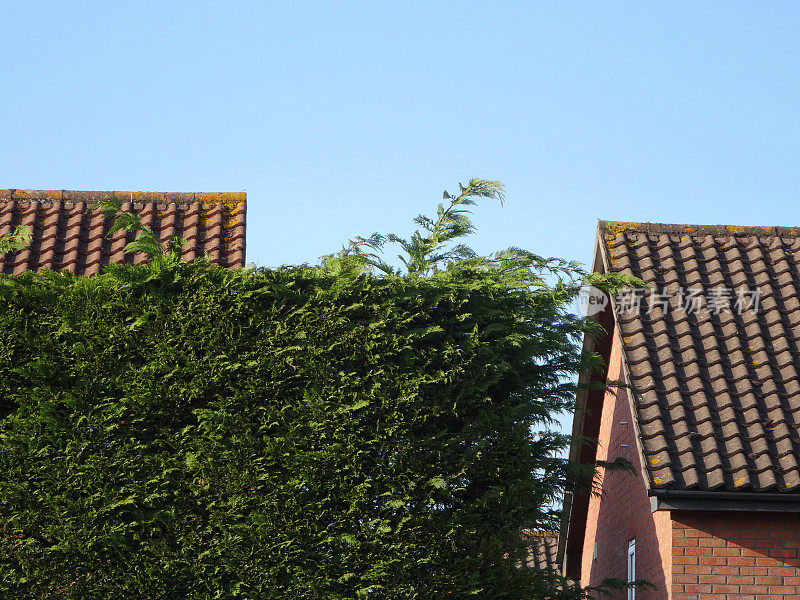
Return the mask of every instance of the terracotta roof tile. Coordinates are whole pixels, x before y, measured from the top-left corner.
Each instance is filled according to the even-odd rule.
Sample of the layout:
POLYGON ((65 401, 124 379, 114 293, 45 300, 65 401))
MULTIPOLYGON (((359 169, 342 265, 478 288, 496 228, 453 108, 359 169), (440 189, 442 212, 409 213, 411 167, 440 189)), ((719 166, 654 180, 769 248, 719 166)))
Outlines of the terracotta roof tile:
POLYGON ((534 531, 529 531, 524 534, 531 544, 531 552, 528 559, 528 567, 544 570, 560 571, 557 561, 558 541, 558 532, 534 531))
POLYGON ((800 229, 773 227, 698 226, 601 222, 599 230, 607 270, 636 275, 668 297, 667 309, 651 306, 648 289, 639 310, 619 313, 618 322, 631 382, 635 389, 635 408, 651 484, 654 488, 764 492, 799 492, 800 484, 800 229), (730 290, 729 309, 710 310, 708 298, 713 288, 730 290), (690 311, 680 301, 680 292, 701 287, 701 311, 690 311), (759 291, 760 306, 755 310, 737 310, 736 300, 750 301, 754 289, 759 291))
POLYGON ((246 193, 172 193, 116 191, 100 192, 57 190, 11 190, 0 190, 0 236, 20 225, 30 225, 33 231, 33 239, 28 249, 0 255, 0 272, 10 274, 39 269, 67 270, 79 274, 93 274, 109 263, 138 263, 144 260, 143 256, 123 253, 123 248, 133 239, 121 230, 109 238, 108 233, 112 223, 97 212, 88 211, 95 201, 112 194, 123 202, 122 210, 137 212, 144 222, 164 243, 175 233, 189 242, 182 250, 182 258, 190 260, 207 254, 213 263, 230 268, 242 268, 245 261, 246 193))

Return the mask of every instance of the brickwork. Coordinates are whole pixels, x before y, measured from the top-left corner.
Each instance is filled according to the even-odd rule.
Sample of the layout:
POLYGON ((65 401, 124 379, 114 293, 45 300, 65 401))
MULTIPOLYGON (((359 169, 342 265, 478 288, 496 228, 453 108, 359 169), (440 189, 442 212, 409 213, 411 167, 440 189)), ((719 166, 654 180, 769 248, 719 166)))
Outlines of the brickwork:
POLYGON ((797 600, 800 596, 800 515, 789 513, 714 513, 672 512, 673 532, 672 600, 797 600))
MULTIPOLYGON (((599 480, 601 495, 590 498, 581 564, 581 584, 595 586, 607 577, 625 578, 627 574, 627 550, 630 539, 636 539, 637 578, 646 580, 656 587, 637 590, 637 600, 800 600, 800 513, 658 511, 652 514, 643 477, 618 473, 606 473, 599 480), (593 558, 595 541, 597 545, 597 557, 593 558)), ((620 455, 628 458, 641 473, 641 467, 627 392, 622 389, 606 393, 603 404, 598 441, 597 459, 606 461, 620 455)), ((623 374, 619 345, 615 338, 611 351, 608 376, 610 380, 623 380, 623 374)), ((627 594, 621 591, 608 596, 609 600, 624 600, 627 594)))
MULTIPOLYGON (((598 585, 604 578, 615 577, 625 579, 627 575, 627 555, 629 540, 636 539, 637 578, 648 580, 656 589, 637 591, 637 600, 668 600, 670 548, 673 528, 668 511, 652 513, 641 470, 629 400, 625 390, 621 389, 606 393, 603 403, 597 455, 598 460, 611 460, 619 455, 629 459, 637 469, 637 475, 622 473, 606 473, 600 480, 602 494, 590 498, 581 565, 581 581, 583 585, 598 585), (597 544, 597 559, 593 558, 595 541, 597 544)), ((623 376, 619 343, 615 336, 611 351, 608 376, 610 380, 622 380, 623 376)), ((610 600, 623 600, 627 596, 623 590, 609 597, 610 600)))

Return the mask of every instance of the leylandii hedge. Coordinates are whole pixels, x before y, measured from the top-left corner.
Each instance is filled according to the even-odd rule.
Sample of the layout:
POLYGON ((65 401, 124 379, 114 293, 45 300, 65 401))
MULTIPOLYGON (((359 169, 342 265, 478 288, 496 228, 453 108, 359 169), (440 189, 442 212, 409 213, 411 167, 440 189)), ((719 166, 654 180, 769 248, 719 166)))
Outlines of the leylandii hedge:
POLYGON ((555 287, 540 293, 510 289, 499 277, 460 267, 425 278, 328 277, 315 268, 226 271, 205 264, 164 260, 148 266, 117 266, 92 279, 48 273, 0 276, 0 594, 4 598, 156 599, 265 598, 541 598, 549 576, 519 566, 527 551, 521 531, 546 525, 548 508, 564 477, 550 453, 556 441, 532 433, 573 391, 560 378, 577 366, 576 336, 584 326, 564 313, 563 303, 571 292, 555 287))

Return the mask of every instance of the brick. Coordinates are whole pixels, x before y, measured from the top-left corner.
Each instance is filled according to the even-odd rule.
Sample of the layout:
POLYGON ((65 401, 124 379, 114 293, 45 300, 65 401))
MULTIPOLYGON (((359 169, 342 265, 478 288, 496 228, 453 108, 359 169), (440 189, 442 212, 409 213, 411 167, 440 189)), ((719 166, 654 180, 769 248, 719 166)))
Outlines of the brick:
MULTIPOLYGON (((711 570, 711 574, 720 575, 740 575, 740 571, 741 567, 735 566, 714 566, 710 568, 711 570)), ((766 572, 763 574, 767 574, 766 572)))
MULTIPOLYGON (((720 584, 724 584, 728 582, 728 577, 721 575, 698 575, 698 583, 720 584)), ((748 582, 752 584, 752 581, 748 582)))
POLYGON ((754 548, 781 548, 785 547, 785 542, 780 539, 765 539, 761 540, 757 540, 754 548))
POLYGON ((781 559, 773 557, 762 555, 756 555, 749 558, 755 562, 750 564, 756 564, 760 566, 775 567, 779 567, 786 566, 787 562, 793 559, 781 559))
POLYGON ((793 586, 787 586, 769 586, 769 594, 776 594, 795 595, 799 592, 797 588, 793 586))
POLYGON ((676 569, 680 568, 682 571, 688 574, 706 574, 710 572, 711 567, 704 565, 677 565, 673 564, 673 573, 677 573, 676 569))
POLYGON ((722 548, 717 548, 709 549, 709 555, 713 551, 713 556, 718 556, 737 557, 742 555, 742 548, 734 548, 724 547, 722 548))
POLYGON ((742 566, 744 567, 739 567, 739 571, 741 575, 766 575, 770 574, 768 567, 746 567, 742 566))
POLYGON ((708 532, 690 528, 685 531, 685 537, 700 538, 707 537, 711 537, 711 534, 708 532))
POLYGON ((719 536, 727 539, 736 540, 767 538, 769 537, 769 531, 765 529, 742 530, 740 529, 723 529, 718 532, 719 536))
POLYGON ((673 540, 673 547, 697 547, 698 545, 702 546, 709 545, 700 542, 714 542, 719 541, 712 538, 706 538, 702 539, 698 538, 680 538, 673 540))
POLYGON ((696 545, 703 547, 723 547, 727 545, 726 541, 718 538, 711 537, 709 538, 699 538, 695 539, 696 545))
POLYGON ((769 537, 775 539, 798 539, 798 532, 794 530, 778 529, 771 529, 769 532, 769 537))
POLYGON ((735 585, 728 585, 722 584, 724 585, 713 585, 712 590, 714 593, 727 594, 736 594, 740 592, 739 586, 735 585))
POLYGON ((689 584, 684 586, 684 591, 689 593, 693 593, 708 594, 712 592, 712 586, 709 584, 689 584))
POLYGON ((684 553, 688 556, 712 556, 712 552, 716 555, 716 549, 712 548, 690 547, 683 549, 684 553))
POLYGON ((767 576, 756 576, 755 583, 759 585, 781 585, 783 582, 783 577, 776 575, 771 575, 767 576))
POLYGON ((767 594, 769 590, 768 586, 758 585, 741 585, 739 592, 743 594, 767 594))
POLYGON ((754 584, 755 580, 753 576, 730 576, 725 579, 727 579, 726 583, 734 585, 743 585, 754 584))

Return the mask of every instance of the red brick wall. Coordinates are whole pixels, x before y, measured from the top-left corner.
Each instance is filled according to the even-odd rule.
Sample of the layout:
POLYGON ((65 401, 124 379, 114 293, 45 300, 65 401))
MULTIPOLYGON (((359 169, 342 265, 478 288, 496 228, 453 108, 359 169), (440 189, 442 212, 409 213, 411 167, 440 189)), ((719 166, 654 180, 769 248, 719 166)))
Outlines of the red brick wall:
MULTIPOLYGON (((637 590, 637 600, 667 600, 671 573, 669 565, 672 534, 672 525, 668 511, 652 513, 643 478, 627 391, 620 389, 606 393, 603 404, 597 454, 598 460, 611 460, 620 455, 630 460, 638 471, 637 475, 622 473, 606 473, 601 480, 602 495, 590 498, 581 565, 581 584, 596 586, 605 578, 614 577, 625 579, 627 575, 627 555, 629 540, 636 538, 637 578, 647 580, 655 586, 654 590, 637 590), (597 559, 593 561, 593 547, 597 540, 597 559)), ((609 380, 623 380, 619 342, 615 335, 611 351, 608 374, 609 380)), ((610 596, 610 600, 624 599, 627 594, 623 591, 610 596)))
POLYGON ((673 600, 800 600, 800 515, 788 513, 757 513, 735 512, 721 513, 677 512, 673 513, 673 551, 672 584, 673 600))

